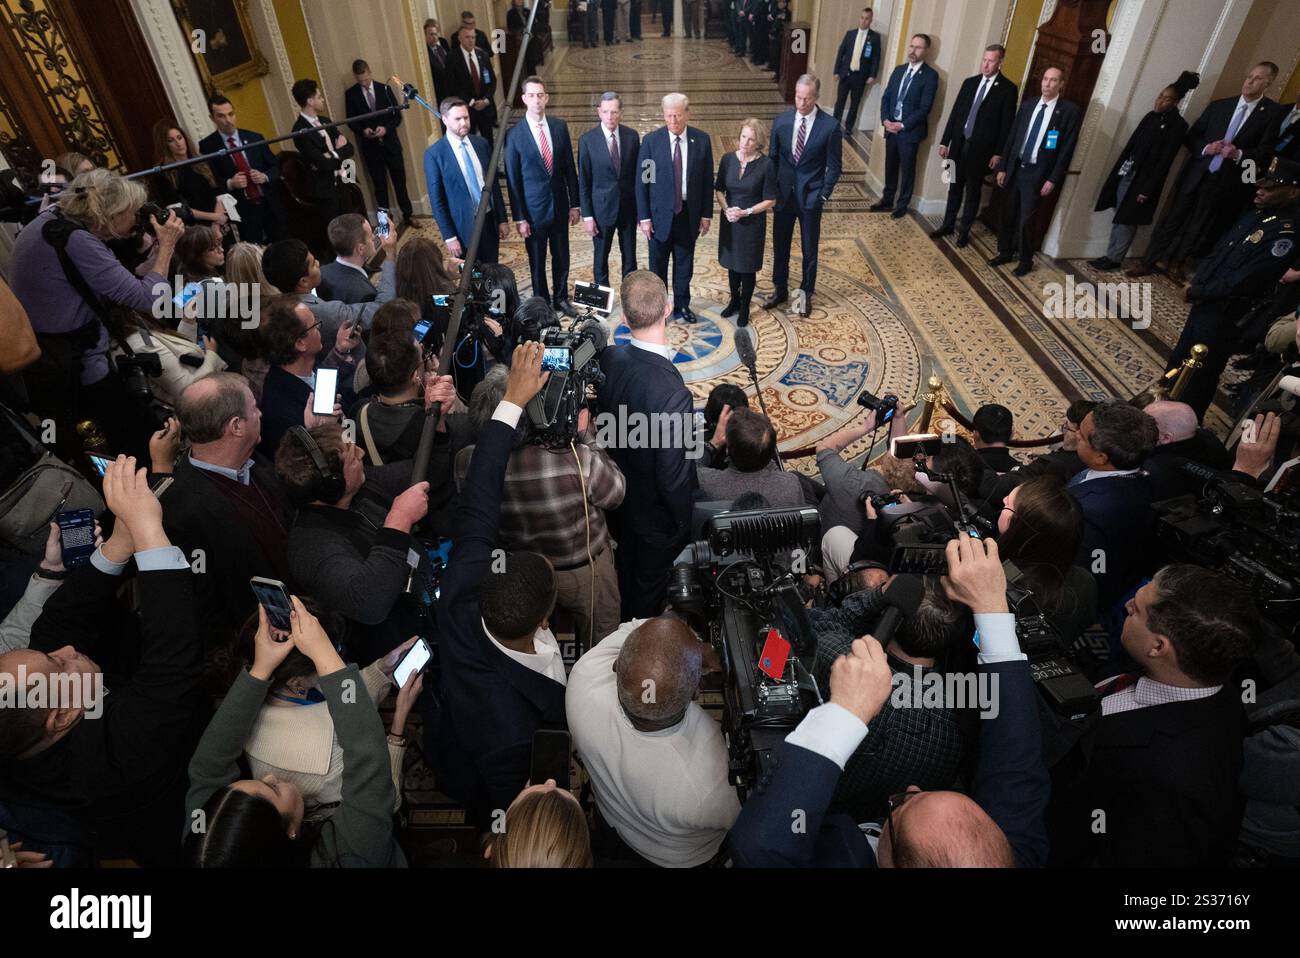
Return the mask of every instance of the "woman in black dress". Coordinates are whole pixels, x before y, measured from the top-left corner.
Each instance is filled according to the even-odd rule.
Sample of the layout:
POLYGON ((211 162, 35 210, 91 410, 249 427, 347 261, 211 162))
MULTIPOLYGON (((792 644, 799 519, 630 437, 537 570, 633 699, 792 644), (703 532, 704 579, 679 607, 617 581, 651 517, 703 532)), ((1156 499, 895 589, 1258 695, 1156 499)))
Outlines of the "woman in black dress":
POLYGON ((720 162, 715 185, 719 205, 724 212, 719 235, 719 263, 728 269, 731 299, 720 315, 728 317, 739 314, 738 326, 748 326, 750 305, 758 271, 762 268, 767 230, 767 211, 776 205, 777 188, 774 163, 763 151, 767 144, 768 130, 761 120, 749 118, 742 125, 737 152, 724 154, 720 162))
MULTIPOLYGON (((148 186, 151 201, 165 207, 182 201, 190 208, 194 224, 215 226, 222 233, 227 224, 225 208, 217 199, 219 192, 209 165, 204 162, 166 171, 150 178, 148 186)), ((182 161, 199 155, 188 135, 165 119, 154 124, 153 133, 156 161, 159 166, 182 161)))

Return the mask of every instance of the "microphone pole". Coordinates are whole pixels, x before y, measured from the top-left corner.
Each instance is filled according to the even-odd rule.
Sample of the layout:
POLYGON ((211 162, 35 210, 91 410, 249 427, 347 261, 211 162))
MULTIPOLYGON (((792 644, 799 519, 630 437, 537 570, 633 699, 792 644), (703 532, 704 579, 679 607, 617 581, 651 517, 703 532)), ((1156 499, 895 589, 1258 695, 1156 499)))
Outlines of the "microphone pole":
MULTIPOLYGON (((522 78, 526 51, 531 40, 538 4, 534 4, 525 27, 513 74, 499 120, 490 160, 484 171, 484 182, 470 239, 464 250, 464 262, 438 364, 438 376, 446 376, 451 369, 452 359, 479 247, 496 182, 504 144, 503 132, 511 115, 516 91, 522 78)), ((437 425, 441 415, 441 403, 436 402, 427 406, 421 434, 413 462, 411 485, 427 479, 429 461, 437 425)), ((431 112, 437 112, 419 97, 413 86, 406 84, 401 87, 408 101, 413 98, 431 112)))
MULTIPOLYGON (((772 422, 766 406, 764 397, 758 383, 756 367, 756 355, 753 344, 748 328, 741 328, 736 331, 737 351, 742 362, 749 371, 752 383, 764 416, 772 422)), ((785 471, 785 466, 779 451, 779 443, 774 443, 774 454, 779 470, 785 471)))

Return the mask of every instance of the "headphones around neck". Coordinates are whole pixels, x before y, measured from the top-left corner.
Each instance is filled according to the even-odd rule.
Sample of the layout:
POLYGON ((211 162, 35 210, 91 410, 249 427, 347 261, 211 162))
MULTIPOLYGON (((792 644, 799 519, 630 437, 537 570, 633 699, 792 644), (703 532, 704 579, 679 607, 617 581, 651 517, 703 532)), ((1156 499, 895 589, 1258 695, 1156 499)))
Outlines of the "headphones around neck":
POLYGON ((333 470, 316 441, 304 426, 295 425, 290 427, 289 432, 307 451, 317 475, 313 481, 301 494, 304 502, 320 501, 328 503, 336 503, 346 493, 346 481, 343 475, 333 470))

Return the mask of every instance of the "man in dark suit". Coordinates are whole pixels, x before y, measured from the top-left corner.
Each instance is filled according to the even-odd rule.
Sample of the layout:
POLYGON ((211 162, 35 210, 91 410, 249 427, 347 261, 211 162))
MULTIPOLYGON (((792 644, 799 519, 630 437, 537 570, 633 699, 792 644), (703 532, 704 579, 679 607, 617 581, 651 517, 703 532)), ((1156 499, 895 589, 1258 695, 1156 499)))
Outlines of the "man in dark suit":
MULTIPOLYGON (((433 215, 452 257, 463 258, 469 244, 492 148, 483 138, 470 134, 471 121, 467 104, 459 98, 452 97, 443 101, 440 108, 446 134, 425 151, 424 168, 433 215)), ((479 263, 494 263, 498 261, 499 243, 507 237, 509 216, 499 185, 494 176, 489 207, 477 257, 479 263)))
POLYGON ((329 239, 336 255, 333 261, 322 266, 317 293, 323 300, 338 301, 349 304, 367 303, 376 299, 378 291, 370 281, 366 265, 377 252, 374 230, 364 216, 349 213, 340 216, 330 223, 328 230, 329 239))
POLYGON ((1040 79, 1041 98, 1023 103, 1002 150, 997 170, 997 185, 1005 190, 1001 214, 998 254, 989 261, 993 267, 1007 263, 1020 256, 1015 275, 1024 276, 1032 270, 1035 247, 1032 231, 1032 219, 1038 200, 1049 196, 1063 184, 1077 143, 1082 115, 1076 105, 1060 98, 1065 76, 1059 68, 1049 67, 1040 79))
MULTIPOLYGON (((209 165, 219 186, 236 197, 240 239, 259 244, 281 238, 278 192, 280 174, 278 160, 269 147, 263 144, 211 160, 209 165)), ((224 96, 219 94, 209 97, 210 118, 217 129, 197 144, 201 153, 208 154, 264 141, 262 133, 237 128, 234 105, 224 96)))
POLYGON ((1000 44, 992 44, 984 51, 979 74, 964 80, 944 130, 937 152, 944 161, 944 179, 950 183, 944 219, 941 225, 930 237, 938 238, 957 232, 957 247, 968 246, 970 229, 978 212, 985 175, 997 166, 1015 116, 1018 87, 999 72, 1006 51, 1000 44))
POLYGON ((313 236, 307 242, 322 260, 333 258, 326 237, 328 223, 343 212, 345 179, 355 163, 349 163, 355 152, 354 147, 338 129, 320 129, 333 121, 322 113, 325 107, 324 97, 315 80, 305 79, 294 82, 292 89, 293 98, 300 108, 300 113, 291 130, 299 134, 293 141, 306 166, 309 176, 308 195, 314 205, 313 236))
POLYGON ((473 31, 475 46, 484 53, 490 61, 493 54, 489 39, 485 32, 477 28, 476 16, 472 11, 466 10, 461 13, 460 29, 468 28, 473 31))
POLYGON ((253 575, 290 582, 287 552, 292 510, 275 475, 273 462, 256 452, 261 440, 262 413, 244 377, 231 373, 216 373, 196 380, 182 392, 175 410, 183 433, 192 444, 188 454, 181 457, 169 482, 158 491, 168 536, 193 563, 202 562, 203 573, 194 576, 196 622, 210 649, 230 642, 257 606, 248 582, 253 575))
POLYGON ((924 60, 930 49, 930 37, 924 33, 910 37, 906 62, 895 69, 882 96, 881 118, 886 148, 886 174, 881 199, 869 209, 874 212, 891 212, 894 218, 900 218, 907 213, 914 187, 916 160, 920 145, 928 136, 928 119, 938 88, 938 74, 924 60), (897 189, 897 204, 893 201, 897 189))
POLYGON ((1010 410, 999 404, 985 404, 978 408, 972 418, 973 444, 977 452, 988 468, 999 474, 1010 472, 1021 464, 1011 455, 1007 445, 1013 436, 1014 418, 1010 410))
POLYGON ((580 213, 578 182, 569 130, 565 121, 545 116, 549 95, 540 77, 530 76, 521 84, 527 113, 506 135, 504 158, 511 206, 519 235, 524 239, 529 262, 533 295, 546 299, 567 316, 576 317, 577 313, 568 297, 569 249, 568 227, 578 224, 580 213), (551 251, 551 272, 554 285, 553 296, 547 285, 547 248, 551 251))
POLYGON ((432 102, 437 104, 450 94, 449 89, 448 71, 450 64, 450 45, 445 37, 440 36, 440 28, 437 20, 430 18, 424 22, 424 32, 431 70, 434 97, 432 102))
POLYGON ((891 670, 881 645, 870 635, 854 641, 851 654, 838 659, 831 671, 831 701, 811 711, 778 748, 772 769, 760 777, 730 835, 734 863, 744 867, 788 866, 855 867, 1037 867, 1045 864, 1048 848, 1043 816, 1051 786, 1042 757, 1038 701, 1026 656, 1021 652, 1006 599, 1006 580, 994 541, 973 540, 963 534, 947 546, 948 575, 942 582, 949 597, 972 608, 980 638, 978 659, 981 675, 996 681, 998 710, 982 716, 979 755, 969 796, 949 791, 923 791, 915 786, 890 800, 889 816, 880 825, 879 847, 875 851, 855 820, 843 813, 827 814, 844 763, 870 734, 868 726, 892 692, 891 670), (791 828, 792 815, 806 827, 791 828))
MULTIPOLYGON (((663 609, 672 563, 690 537, 690 520, 696 480, 695 463, 683 445, 641 443, 637 448, 611 447, 610 454, 626 479, 626 493, 621 507, 607 516, 617 544, 615 555, 624 621, 655 616, 663 609)), ((663 279, 652 273, 638 270, 624 277, 621 290, 622 317, 631 330, 631 341, 604 349, 599 360, 606 381, 598 390, 598 402, 602 411, 621 417, 665 414, 680 420, 684 427, 693 414, 692 397, 673 361, 674 352, 667 344, 666 324, 672 308, 663 279)))
POLYGON ((772 309, 788 301, 789 264, 795 221, 800 226, 803 275, 794 306, 795 315, 807 317, 810 313, 816 282, 822 212, 840 177, 842 160, 842 135, 838 123, 817 107, 821 80, 812 74, 805 74, 796 81, 794 108, 783 113, 773 123, 770 154, 776 171, 777 197, 773 227, 773 296, 763 303, 763 309, 772 309))
POLYGON ((497 84, 496 76, 492 66, 490 53, 475 43, 477 31, 464 25, 457 34, 458 44, 451 52, 449 59, 450 94, 464 100, 470 111, 472 131, 492 144, 497 118, 497 112, 494 98, 497 84))
POLYGON ((1277 139, 1274 148, 1274 155, 1295 162, 1300 162, 1300 101, 1287 106, 1280 107, 1282 118, 1277 139))
POLYGON ((1140 466, 1157 444, 1159 430, 1151 417, 1120 399, 1099 403, 1082 421, 1077 452, 1086 469, 1071 479, 1067 487, 1082 508, 1084 524, 1075 564, 1092 572, 1097 580, 1099 609, 1108 610, 1123 598, 1148 569, 1153 519, 1150 481, 1140 466))
POLYGON ((882 42, 879 33, 871 29, 874 15, 871 8, 864 8, 861 14, 860 28, 846 32, 838 50, 833 72, 838 81, 834 116, 837 121, 843 120, 843 132, 850 136, 855 128, 864 92, 877 82, 883 57, 882 42), (846 101, 848 105, 848 115, 844 116, 846 101))
POLYGON ((584 227, 593 240, 594 256, 594 281, 601 286, 610 286, 609 258, 616 232, 621 255, 623 276, 637 269, 636 239, 637 235, 636 182, 640 137, 636 131, 620 123, 622 113, 621 100, 617 93, 607 92, 602 97, 597 110, 600 122, 580 138, 578 164, 579 198, 584 227))
POLYGON ((673 319, 692 323, 697 319, 690 307, 694 255, 697 238, 708 232, 712 220, 714 169, 710 137, 706 132, 687 126, 689 103, 686 95, 674 93, 663 97, 664 126, 646 135, 640 144, 636 192, 639 226, 650 245, 650 267, 667 285, 669 258, 673 268, 673 319))
POLYGON ((1232 469, 1233 457, 1215 435, 1207 429, 1199 427, 1196 413, 1187 403, 1160 399, 1142 410, 1156 422, 1158 430, 1158 444, 1142 465, 1150 477, 1153 503, 1189 493, 1199 493, 1205 484, 1203 479, 1184 470, 1183 465, 1190 462, 1226 472, 1232 469))
POLYGON ((1184 142, 1191 154, 1180 173, 1173 198, 1155 230, 1142 261, 1126 272, 1130 276, 1144 276, 1154 271, 1159 260, 1165 260, 1171 278, 1180 283, 1184 280, 1184 260, 1204 255, 1247 206, 1255 185, 1269 165, 1282 117, 1281 107, 1264 94, 1276 78, 1279 68, 1269 61, 1254 65, 1243 80, 1240 97, 1212 101, 1188 131, 1184 142), (1242 164, 1252 160, 1256 173, 1247 183, 1242 164))
POLYGON ((479 827, 490 826, 494 810, 505 810, 528 781, 534 732, 540 729, 565 729, 565 673, 558 647, 542 640, 556 597, 554 571, 546 558, 535 553, 507 553, 502 569, 496 561, 500 507, 506 469, 522 410, 543 386, 540 343, 523 343, 515 350, 504 399, 478 436, 461 500, 462 519, 438 601, 440 684, 434 695, 426 696, 425 731, 426 754, 435 756, 440 789, 464 804, 479 827))
POLYGON ((1238 789, 1245 724, 1241 689, 1232 678, 1251 658, 1263 626, 1248 590, 1219 573, 1188 565, 1168 565, 1129 601, 1121 643, 1137 669, 1097 685, 1102 695, 1100 714, 1075 751, 1054 770, 1056 785, 1049 817, 1053 864, 1118 868, 1226 867, 1241 822, 1238 789))
MULTIPOLYGON (((406 173, 401 143, 397 130, 402 122, 402 113, 398 111, 388 116, 349 124, 361 149, 362 157, 371 180, 378 208, 389 209, 388 180, 390 176, 403 221, 409 221, 413 211, 406 184, 406 173)), ((351 66, 357 82, 344 93, 347 117, 359 116, 399 105, 387 83, 374 83, 369 65, 359 58, 351 66)))

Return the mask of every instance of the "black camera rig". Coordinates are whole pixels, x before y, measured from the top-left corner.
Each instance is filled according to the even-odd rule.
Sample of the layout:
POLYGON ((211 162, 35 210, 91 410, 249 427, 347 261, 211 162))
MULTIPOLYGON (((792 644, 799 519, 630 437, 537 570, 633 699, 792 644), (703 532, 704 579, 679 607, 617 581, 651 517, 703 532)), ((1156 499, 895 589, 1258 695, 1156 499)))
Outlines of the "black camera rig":
POLYGON ((588 391, 604 384, 604 375, 597 360, 606 343, 606 330, 599 321, 589 320, 569 327, 558 326, 542 329, 543 359, 541 368, 551 374, 546 386, 527 404, 526 411, 530 427, 529 442, 548 448, 566 447, 577 438, 580 413, 587 406, 588 391))

